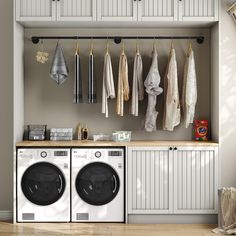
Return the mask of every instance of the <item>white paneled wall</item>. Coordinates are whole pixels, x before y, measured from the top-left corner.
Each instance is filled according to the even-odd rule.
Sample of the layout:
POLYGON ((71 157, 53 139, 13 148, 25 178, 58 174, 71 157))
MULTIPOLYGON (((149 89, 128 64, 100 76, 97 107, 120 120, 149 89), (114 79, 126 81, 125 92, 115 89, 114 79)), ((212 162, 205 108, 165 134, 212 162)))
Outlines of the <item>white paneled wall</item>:
POLYGON ((107 20, 126 21, 132 21, 137 20, 137 1, 131 0, 97 0, 97 9, 98 20, 107 21, 107 20))
POLYGON ((91 21, 96 19, 96 0, 60 0, 60 1, 57 6, 58 6, 57 15, 57 19, 60 20, 82 20, 91 21))
POLYGON ((139 21, 162 20, 177 20, 177 6, 178 2, 175 0, 143 0, 139 2, 138 10, 139 8, 139 21))
POLYGON ((216 213, 216 196, 217 188, 216 190, 217 182, 217 169, 216 167, 218 160, 215 149, 197 149, 179 148, 175 153, 174 161, 176 166, 175 171, 175 184, 174 184, 177 195, 175 199, 175 212, 178 213, 199 212, 212 213, 216 213))
POLYGON ((55 20, 55 6, 56 2, 51 0, 16 0, 16 7, 18 10, 16 11, 17 15, 17 19, 19 19, 24 20, 24 19, 28 20, 32 19, 37 20, 35 19, 42 20, 55 20))
POLYGON ((170 181, 171 177, 172 161, 171 161, 168 148, 159 148, 157 151, 155 148, 149 149, 136 149, 129 149, 128 160, 128 213, 140 213, 140 214, 148 212, 157 213, 169 213, 170 205, 169 197, 171 189, 171 185, 170 181))
POLYGON ((198 19, 199 20, 203 20, 212 18, 212 20, 216 18, 218 18, 218 0, 183 0, 179 2, 180 12, 180 18, 182 18, 182 20, 194 20, 198 19))

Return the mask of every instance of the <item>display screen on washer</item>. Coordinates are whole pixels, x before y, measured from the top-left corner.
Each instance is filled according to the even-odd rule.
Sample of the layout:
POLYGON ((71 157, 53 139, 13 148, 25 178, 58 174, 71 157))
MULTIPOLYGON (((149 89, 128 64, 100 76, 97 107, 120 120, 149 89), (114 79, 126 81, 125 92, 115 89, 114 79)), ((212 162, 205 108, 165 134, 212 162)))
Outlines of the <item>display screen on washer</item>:
POLYGON ((56 202, 63 195, 65 188, 65 179, 63 174, 59 168, 52 164, 47 162, 40 162, 30 166, 25 172, 22 177, 21 184, 22 190, 26 198, 31 202, 35 204, 44 206, 52 204, 56 202))
POLYGON ((99 162, 93 162, 83 167, 79 172, 76 179, 76 188, 77 192, 81 198, 83 200, 87 203, 93 205, 104 205, 112 201, 116 196, 119 191, 120 185, 120 181, 118 176, 116 172, 112 167, 107 164, 99 162))
POLYGON ((67 151, 54 151, 54 156, 67 156, 67 151))
POLYGON ((122 151, 109 151, 108 154, 110 156, 122 156, 122 151))

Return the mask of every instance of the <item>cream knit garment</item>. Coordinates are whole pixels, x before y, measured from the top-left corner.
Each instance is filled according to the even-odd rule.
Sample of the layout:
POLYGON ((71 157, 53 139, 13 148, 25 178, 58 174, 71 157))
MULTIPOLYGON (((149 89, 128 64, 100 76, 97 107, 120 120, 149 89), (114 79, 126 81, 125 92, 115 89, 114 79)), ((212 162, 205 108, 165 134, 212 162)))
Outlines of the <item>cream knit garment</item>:
POLYGON ((117 98, 117 102, 116 111, 119 116, 123 116, 124 114, 124 101, 128 101, 129 99, 129 93, 130 93, 128 77, 128 65, 127 58, 124 52, 122 52, 121 56, 120 54, 119 66, 118 85, 117 98))
POLYGON ((165 80, 166 86, 166 93, 165 98, 164 113, 163 128, 164 130, 173 131, 175 127, 179 125, 181 116, 180 113, 180 104, 178 86, 177 64, 175 50, 172 46, 170 53, 169 61, 165 80))

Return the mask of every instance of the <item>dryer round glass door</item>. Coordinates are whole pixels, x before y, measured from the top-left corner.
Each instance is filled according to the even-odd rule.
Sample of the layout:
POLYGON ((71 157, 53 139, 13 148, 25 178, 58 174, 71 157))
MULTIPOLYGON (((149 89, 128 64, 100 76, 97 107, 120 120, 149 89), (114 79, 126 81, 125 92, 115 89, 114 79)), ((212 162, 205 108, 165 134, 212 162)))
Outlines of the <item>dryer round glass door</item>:
POLYGON ((104 163, 99 162, 95 162, 87 165, 82 168, 79 172, 76 179, 76 184, 75 182, 77 192, 81 198, 83 200, 87 203, 93 205, 104 205, 112 201, 116 196, 119 191, 120 185, 120 181, 118 176, 115 170, 109 165, 104 163))
POLYGON ((47 162, 40 162, 31 166, 24 172, 21 183, 21 187, 24 194, 27 199, 31 202, 35 204, 44 206, 52 204, 56 202, 63 195, 65 188, 65 179, 63 174, 59 168, 52 164, 47 162))

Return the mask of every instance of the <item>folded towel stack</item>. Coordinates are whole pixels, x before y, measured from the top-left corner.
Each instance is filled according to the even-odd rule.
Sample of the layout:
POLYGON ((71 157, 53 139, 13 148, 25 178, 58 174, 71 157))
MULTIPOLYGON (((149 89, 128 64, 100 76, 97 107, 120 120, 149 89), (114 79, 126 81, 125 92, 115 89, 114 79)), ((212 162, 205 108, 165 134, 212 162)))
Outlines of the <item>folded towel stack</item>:
POLYGON ((53 141, 68 141, 73 140, 73 129, 71 128, 51 128, 50 133, 50 140, 53 141))
POLYGON ((31 140, 37 140, 41 141, 45 140, 46 136, 46 125, 28 125, 28 135, 29 133, 28 139, 31 140))

